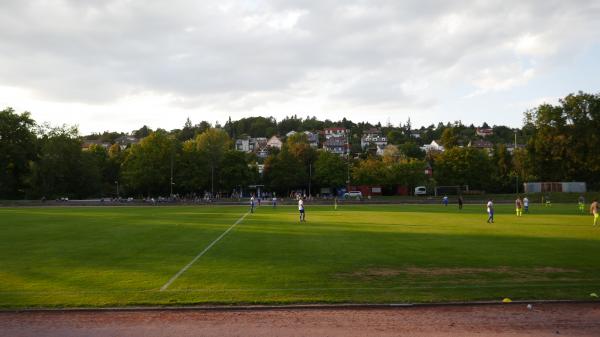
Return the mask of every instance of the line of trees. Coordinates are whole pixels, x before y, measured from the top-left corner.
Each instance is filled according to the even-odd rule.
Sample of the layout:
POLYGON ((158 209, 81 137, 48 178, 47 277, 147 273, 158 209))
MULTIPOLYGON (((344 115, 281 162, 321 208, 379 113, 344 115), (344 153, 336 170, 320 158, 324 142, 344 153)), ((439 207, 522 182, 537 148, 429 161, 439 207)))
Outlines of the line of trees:
POLYGON ((19 113, 10 108, 0 111, 0 199, 69 197, 78 198, 115 196, 119 187, 121 196, 202 195, 205 191, 227 193, 261 183, 270 191, 284 194, 296 189, 309 190, 314 194, 321 188, 338 188, 346 185, 349 179, 351 185, 378 185, 391 192, 397 186, 413 187, 421 184, 464 185, 490 192, 514 192, 515 181, 585 181, 592 190, 600 188, 600 95, 580 92, 564 97, 557 105, 543 104, 525 113, 524 126, 518 130, 494 125, 494 136, 486 139, 495 143, 492 152, 465 146, 476 138, 474 126, 466 126, 459 122, 422 127, 419 131, 420 138, 415 138, 409 121, 396 127, 353 122, 345 119, 335 122, 306 118, 288 117, 278 122, 272 118, 257 117, 228 122, 223 126, 202 122, 195 125, 188 119, 181 130, 152 130, 145 126, 131 133, 141 139, 139 143, 125 148, 114 142, 122 134, 111 132, 81 137, 75 127, 38 125, 27 112, 19 113), (260 137, 305 130, 315 131, 332 126, 341 126, 351 130, 352 155, 348 158, 312 148, 304 134, 298 133, 286 139, 281 150, 273 149, 266 159, 234 150, 234 139, 243 135, 260 137), (381 157, 360 148, 361 131, 377 126, 388 136, 390 144, 381 157), (440 140, 447 151, 425 153, 418 147, 432 139, 440 140), (509 153, 506 145, 514 139, 515 132, 523 146, 509 153), (82 142, 90 140, 112 143, 109 148, 96 144, 82 150, 82 142), (425 167, 433 168, 433 177, 424 175, 425 167), (259 175, 260 164, 264 164, 264 173, 259 175))

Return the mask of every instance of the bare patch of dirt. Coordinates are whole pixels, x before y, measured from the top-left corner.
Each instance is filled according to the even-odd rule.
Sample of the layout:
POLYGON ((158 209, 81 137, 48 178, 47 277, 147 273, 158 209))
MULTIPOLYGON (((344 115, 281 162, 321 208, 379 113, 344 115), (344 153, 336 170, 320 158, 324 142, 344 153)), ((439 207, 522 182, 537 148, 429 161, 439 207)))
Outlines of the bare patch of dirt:
POLYGON ((22 337, 71 336, 103 337, 114 336, 132 337, 243 336, 333 336, 463 336, 600 336, 600 303, 557 303, 553 304, 534 304, 530 310, 525 304, 493 305, 429 306, 383 309, 285 309, 263 310, 188 310, 57 312, 0 312, 0 336, 22 337))

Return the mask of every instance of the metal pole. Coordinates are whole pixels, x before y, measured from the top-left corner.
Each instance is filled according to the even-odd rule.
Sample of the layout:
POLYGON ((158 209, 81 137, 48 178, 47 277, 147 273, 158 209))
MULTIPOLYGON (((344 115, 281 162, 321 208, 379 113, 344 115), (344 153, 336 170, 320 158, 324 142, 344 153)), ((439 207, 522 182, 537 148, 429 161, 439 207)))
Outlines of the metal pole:
POLYGON ((311 194, 311 188, 312 172, 312 163, 309 163, 309 180, 308 185, 309 197, 311 194))
POLYGON ((347 193, 350 189, 350 149, 349 140, 349 136, 347 133, 347 193))
MULTIPOLYGON (((514 142, 513 159, 516 154, 517 148, 517 131, 515 131, 514 138, 514 142)), ((516 176, 516 194, 520 193, 519 192, 518 183, 519 178, 518 176, 518 172, 519 171, 515 170, 516 176)))
POLYGON ((170 197, 174 196, 173 195, 173 165, 174 157, 173 159, 174 154, 173 151, 173 147, 172 149, 171 158, 170 175, 170 197))

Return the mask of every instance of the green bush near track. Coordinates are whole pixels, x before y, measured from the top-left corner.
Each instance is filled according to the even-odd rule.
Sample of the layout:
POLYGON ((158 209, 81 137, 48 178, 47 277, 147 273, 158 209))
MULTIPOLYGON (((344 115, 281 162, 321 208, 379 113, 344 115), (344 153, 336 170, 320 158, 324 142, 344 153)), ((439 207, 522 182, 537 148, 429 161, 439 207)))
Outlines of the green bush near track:
POLYGON ((460 212, 455 206, 423 205, 343 206, 335 210, 330 206, 307 206, 307 223, 299 223, 296 208, 262 206, 239 223, 164 290, 159 291, 169 280, 248 211, 246 207, 72 207, 0 208, 0 308, 42 307, 90 307, 152 305, 229 304, 345 303, 394 303, 499 300, 507 296, 513 299, 589 299, 589 293, 600 293, 600 228, 593 228, 591 215, 579 214, 575 204, 556 204, 551 207, 533 206, 530 213, 518 218, 510 205, 497 206, 496 223, 487 225, 484 205, 468 205, 460 212))

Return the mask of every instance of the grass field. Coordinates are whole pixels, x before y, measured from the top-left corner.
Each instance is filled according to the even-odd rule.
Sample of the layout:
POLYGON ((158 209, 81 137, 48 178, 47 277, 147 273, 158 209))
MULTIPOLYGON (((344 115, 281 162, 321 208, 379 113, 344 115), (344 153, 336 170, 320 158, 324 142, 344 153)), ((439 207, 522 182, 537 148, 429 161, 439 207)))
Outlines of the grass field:
POLYGON ((578 214, 575 204, 547 207, 533 205, 531 213, 517 219, 510 205, 498 205, 495 224, 487 224, 483 205, 469 205, 459 212, 455 206, 425 205, 343 206, 336 211, 330 206, 307 206, 307 223, 298 223, 296 207, 262 207, 238 221, 249 210, 245 207, 230 206, 174 207, 78 207, 0 208, 0 308, 47 307, 266 303, 384 303, 498 300, 507 297, 514 299, 588 299, 591 292, 600 293, 600 228, 593 228, 591 216, 578 214), (229 228, 227 233, 166 288, 167 282, 229 228))

